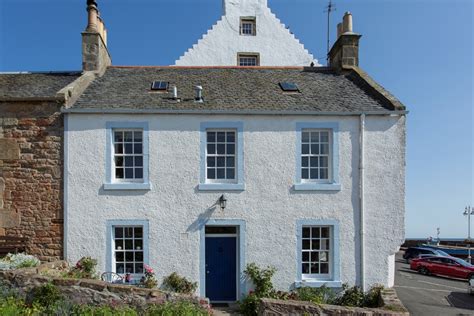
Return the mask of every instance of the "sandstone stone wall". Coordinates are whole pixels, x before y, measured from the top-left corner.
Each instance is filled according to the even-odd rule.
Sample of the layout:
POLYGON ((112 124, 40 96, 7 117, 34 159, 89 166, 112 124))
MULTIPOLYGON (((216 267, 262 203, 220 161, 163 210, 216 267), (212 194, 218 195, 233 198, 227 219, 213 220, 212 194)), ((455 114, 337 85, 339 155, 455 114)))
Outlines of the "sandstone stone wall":
POLYGON ((60 111, 61 103, 51 102, 0 102, 0 235, 28 237, 27 252, 38 257, 42 261, 59 260, 62 256, 63 231, 62 224, 62 213, 63 119, 60 111))

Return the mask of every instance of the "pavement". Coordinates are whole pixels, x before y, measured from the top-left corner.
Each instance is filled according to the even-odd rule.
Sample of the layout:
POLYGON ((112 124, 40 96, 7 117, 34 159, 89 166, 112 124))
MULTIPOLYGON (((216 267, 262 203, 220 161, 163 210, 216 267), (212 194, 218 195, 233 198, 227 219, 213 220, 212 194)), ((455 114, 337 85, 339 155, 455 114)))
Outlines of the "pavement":
POLYGON ((435 276, 425 276, 411 270, 409 266, 402 257, 402 251, 396 257, 395 289, 400 300, 413 316, 429 316, 474 315, 474 296, 467 295, 467 280, 459 280, 435 276))

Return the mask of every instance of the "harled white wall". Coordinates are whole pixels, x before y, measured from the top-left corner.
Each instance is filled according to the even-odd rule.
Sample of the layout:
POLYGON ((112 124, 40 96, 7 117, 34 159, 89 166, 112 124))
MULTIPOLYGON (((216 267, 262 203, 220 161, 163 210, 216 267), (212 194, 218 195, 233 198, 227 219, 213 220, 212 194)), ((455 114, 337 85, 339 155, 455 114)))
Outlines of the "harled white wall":
MULTIPOLYGON (((200 218, 208 216, 208 210, 220 196, 221 192, 198 192, 200 165, 200 123, 204 121, 242 121, 244 128, 244 156, 245 192, 226 192, 228 203, 224 212, 217 210, 211 214, 211 218, 241 219, 246 222, 246 261, 275 266, 277 270, 274 280, 277 287, 284 290, 291 288, 296 278, 296 219, 337 219, 340 223, 341 280, 353 285, 359 281, 359 189, 359 117, 274 116, 137 115, 67 114, 68 130, 66 134, 67 150, 66 244, 68 261, 74 262, 84 256, 91 256, 98 259, 100 271, 106 270, 106 221, 118 219, 149 219, 149 247, 150 263, 155 269, 160 279, 174 271, 199 282, 199 233, 196 229, 196 223, 200 218), (302 192, 292 190, 295 178, 296 122, 339 122, 339 169, 342 188, 341 192, 302 192), (105 180, 106 164, 106 124, 110 121, 147 121, 149 125, 150 180, 153 185, 152 191, 104 191, 102 187, 105 180)), ((404 239, 404 186, 405 117, 379 117, 368 116, 366 124, 366 257, 367 284, 379 283, 392 286, 391 271, 393 256, 404 239)))

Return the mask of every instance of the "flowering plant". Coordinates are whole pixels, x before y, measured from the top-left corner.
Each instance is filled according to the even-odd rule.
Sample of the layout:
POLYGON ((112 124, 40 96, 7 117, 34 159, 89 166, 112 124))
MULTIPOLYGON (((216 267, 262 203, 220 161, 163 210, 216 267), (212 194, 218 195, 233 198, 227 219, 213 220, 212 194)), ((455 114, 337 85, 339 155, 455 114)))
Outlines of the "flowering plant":
POLYGON ((157 286, 158 284, 154 271, 151 267, 145 264, 144 265, 144 276, 141 278, 140 283, 143 287, 149 288, 153 288, 157 286))
POLYGON ((96 271, 95 271, 97 264, 97 260, 90 257, 82 257, 76 264, 76 265, 67 272, 66 277, 77 278, 85 278, 92 279, 97 278, 96 271))

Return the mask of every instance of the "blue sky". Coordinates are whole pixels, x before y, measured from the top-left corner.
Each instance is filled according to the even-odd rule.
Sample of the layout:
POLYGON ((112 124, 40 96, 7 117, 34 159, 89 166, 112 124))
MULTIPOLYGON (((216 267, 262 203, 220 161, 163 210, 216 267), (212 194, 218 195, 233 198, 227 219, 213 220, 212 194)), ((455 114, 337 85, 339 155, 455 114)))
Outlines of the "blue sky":
MULTIPOLYGON (((441 237, 465 237, 467 233, 467 220, 461 215, 466 205, 474 205, 473 130, 473 0, 334 0, 337 11, 332 15, 331 36, 333 42, 336 25, 345 11, 352 11, 354 18, 354 30, 361 34, 360 66, 376 80, 400 99, 409 108, 408 123, 407 162, 406 237, 424 237, 436 234, 436 227, 441 227, 441 237)), ((218 20, 221 14, 221 0, 97 0, 109 32, 109 48, 115 65, 171 65, 218 20)), ((81 32, 86 26, 85 0, 0 0, 0 71, 77 70, 81 68, 81 32)), ((326 40, 326 17, 323 12, 328 0, 268 0, 273 11, 321 62, 325 62, 326 40)))

